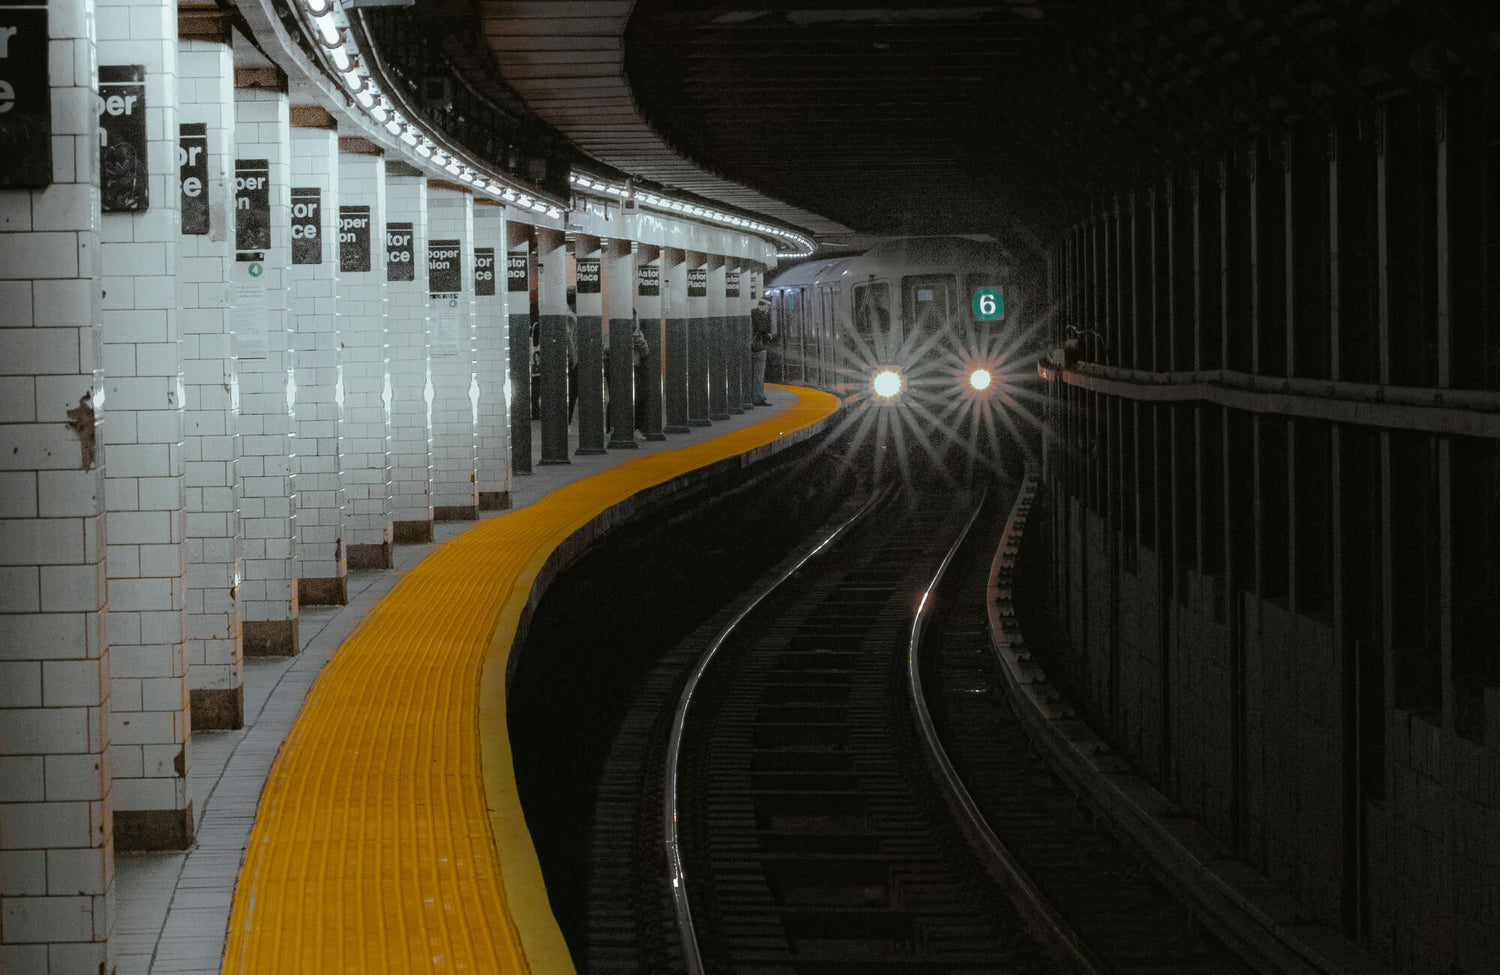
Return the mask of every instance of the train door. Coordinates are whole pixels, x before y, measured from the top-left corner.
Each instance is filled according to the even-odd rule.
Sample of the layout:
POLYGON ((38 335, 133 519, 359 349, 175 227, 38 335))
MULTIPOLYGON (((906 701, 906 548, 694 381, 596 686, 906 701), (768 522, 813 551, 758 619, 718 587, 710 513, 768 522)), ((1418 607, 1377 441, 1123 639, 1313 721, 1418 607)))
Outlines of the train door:
POLYGON ((935 346, 948 331, 949 323, 955 319, 958 305, 957 283, 951 275, 911 275, 902 280, 902 320, 905 332, 903 346, 908 357, 919 358, 935 346))
POLYGON ((799 357, 799 346, 805 310, 801 289, 789 288, 781 292, 776 303, 777 317, 777 333, 768 357, 768 375, 774 375, 776 382, 787 383, 794 381, 797 367, 794 361, 799 357))
POLYGON ((828 389, 832 381, 830 360, 834 339, 838 326, 837 318, 839 305, 838 301, 840 290, 836 285, 823 288, 821 296, 822 302, 821 329, 819 335, 817 361, 817 384, 820 388, 828 389))

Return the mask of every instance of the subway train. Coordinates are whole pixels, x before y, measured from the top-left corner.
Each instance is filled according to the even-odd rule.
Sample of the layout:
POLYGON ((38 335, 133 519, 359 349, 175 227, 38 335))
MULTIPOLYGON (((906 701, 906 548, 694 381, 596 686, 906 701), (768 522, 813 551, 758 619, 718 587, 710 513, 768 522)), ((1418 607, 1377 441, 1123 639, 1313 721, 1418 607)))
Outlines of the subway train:
POLYGON ((765 284, 775 335, 767 362, 767 381, 816 386, 841 396, 847 409, 871 429, 871 436, 915 457, 949 459, 956 451, 991 469, 1016 472, 1037 446, 1041 398, 1035 367, 1043 332, 1041 317, 1028 307, 1020 275, 1002 246, 990 241, 958 237, 915 237, 883 241, 862 254, 806 262, 784 270, 765 284))

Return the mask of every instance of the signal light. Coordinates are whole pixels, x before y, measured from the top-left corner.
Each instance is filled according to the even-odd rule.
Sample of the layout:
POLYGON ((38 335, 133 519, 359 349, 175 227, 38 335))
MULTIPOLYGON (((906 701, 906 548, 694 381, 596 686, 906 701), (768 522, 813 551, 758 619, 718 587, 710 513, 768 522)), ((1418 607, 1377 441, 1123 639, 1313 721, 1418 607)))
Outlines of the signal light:
POLYGON ((972 390, 977 391, 983 391, 989 388, 992 382, 993 377, 989 370, 982 368, 976 368, 970 374, 968 378, 969 384, 972 390))

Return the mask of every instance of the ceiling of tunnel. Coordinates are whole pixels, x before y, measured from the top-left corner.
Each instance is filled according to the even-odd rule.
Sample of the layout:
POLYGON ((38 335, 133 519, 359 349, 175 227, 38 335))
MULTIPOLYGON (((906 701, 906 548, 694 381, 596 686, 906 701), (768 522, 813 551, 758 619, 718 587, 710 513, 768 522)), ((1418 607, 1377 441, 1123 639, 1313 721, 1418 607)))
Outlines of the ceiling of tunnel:
MULTIPOLYGON (((1048 234, 1098 195, 1246 145, 1250 136, 1299 124, 1372 119, 1380 101, 1402 91, 1465 84, 1494 71, 1500 46, 1500 5, 1428 0, 1011 0, 999 3, 796 0, 474 0, 474 25, 490 50, 501 83, 593 158, 622 170, 798 224, 831 243, 857 236, 938 233, 988 233, 1020 246, 1048 234)), ((1494 138, 1494 105, 1485 122, 1494 138)))

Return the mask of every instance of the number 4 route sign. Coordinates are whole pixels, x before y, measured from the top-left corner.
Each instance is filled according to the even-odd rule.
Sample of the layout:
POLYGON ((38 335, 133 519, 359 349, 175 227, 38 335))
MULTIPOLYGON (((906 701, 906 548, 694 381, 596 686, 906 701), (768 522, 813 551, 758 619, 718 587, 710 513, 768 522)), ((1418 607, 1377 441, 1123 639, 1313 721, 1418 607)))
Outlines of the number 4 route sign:
POLYGON ((977 289, 972 300, 972 308, 975 318, 984 321, 992 321, 1002 319, 1004 314, 1004 305, 1002 292, 998 286, 977 289))

